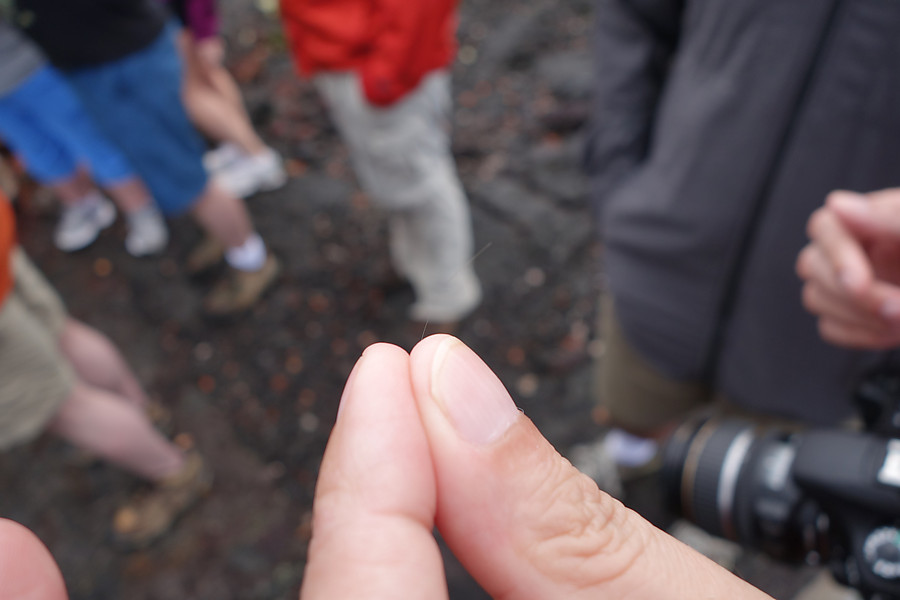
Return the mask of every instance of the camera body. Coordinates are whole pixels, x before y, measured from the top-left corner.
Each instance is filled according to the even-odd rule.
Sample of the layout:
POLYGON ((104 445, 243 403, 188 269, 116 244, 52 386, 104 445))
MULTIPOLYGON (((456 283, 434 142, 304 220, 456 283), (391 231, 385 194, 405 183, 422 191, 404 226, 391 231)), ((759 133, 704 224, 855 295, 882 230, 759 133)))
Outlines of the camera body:
POLYGON ((750 422, 733 419, 699 419, 686 422, 672 436, 665 446, 662 476, 670 504, 679 512, 709 532, 763 551, 781 560, 828 564, 838 580, 855 588, 872 600, 900 599, 900 370, 882 369, 869 374, 858 389, 855 399, 866 426, 863 432, 840 430, 814 430, 798 432, 761 428, 750 422))

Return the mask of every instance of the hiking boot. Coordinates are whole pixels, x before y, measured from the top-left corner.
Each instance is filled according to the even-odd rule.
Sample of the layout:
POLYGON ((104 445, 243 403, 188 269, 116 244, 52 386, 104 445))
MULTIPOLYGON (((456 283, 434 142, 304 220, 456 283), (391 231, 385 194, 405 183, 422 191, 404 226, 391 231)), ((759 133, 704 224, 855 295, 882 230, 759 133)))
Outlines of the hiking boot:
POLYGON ((114 517, 113 530, 118 542, 136 549, 146 548, 170 530, 174 523, 211 489, 213 477, 200 455, 195 452, 187 453, 183 469, 160 483, 150 492, 119 509, 114 517))
POLYGON ((74 205, 62 207, 60 219, 54 235, 54 241, 57 248, 65 252, 73 252, 85 248, 94 242, 100 233, 114 222, 116 217, 116 211, 114 206, 109 200, 97 194, 85 200, 74 205))
POLYGON ((186 261, 185 267, 189 276, 198 276, 207 272, 219 265, 224 260, 225 250, 224 244, 217 239, 207 235, 190 253, 186 261))
POLYGON ((281 269, 280 262, 270 251, 262 268, 257 271, 241 271, 231 267, 229 275, 212 290, 205 300, 204 307, 209 316, 222 317, 241 313, 253 307, 273 284, 277 278, 281 269))

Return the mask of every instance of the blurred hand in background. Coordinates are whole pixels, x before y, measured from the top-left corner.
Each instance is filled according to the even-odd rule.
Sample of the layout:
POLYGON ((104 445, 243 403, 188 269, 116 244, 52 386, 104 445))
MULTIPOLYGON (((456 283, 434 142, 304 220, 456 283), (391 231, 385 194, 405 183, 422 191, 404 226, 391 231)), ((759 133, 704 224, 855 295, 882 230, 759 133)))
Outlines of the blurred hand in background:
POLYGON ((888 349, 900 345, 900 187, 864 195, 847 192, 833 192, 825 204, 812 215, 808 224, 809 244, 802 250, 797 261, 797 272, 804 281, 803 302, 807 309, 818 317, 820 333, 824 339, 840 346, 871 349, 888 349))

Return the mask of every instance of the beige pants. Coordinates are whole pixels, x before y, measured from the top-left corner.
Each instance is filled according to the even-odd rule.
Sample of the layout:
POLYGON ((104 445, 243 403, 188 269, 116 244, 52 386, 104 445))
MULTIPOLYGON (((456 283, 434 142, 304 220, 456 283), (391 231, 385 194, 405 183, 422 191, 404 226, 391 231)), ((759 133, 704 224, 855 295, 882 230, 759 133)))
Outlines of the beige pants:
POLYGON ((603 336, 605 350, 595 366, 595 393, 599 406, 608 417, 610 424, 639 434, 650 435, 712 403, 712 393, 703 385, 696 382, 676 380, 661 373, 644 359, 628 342, 617 320, 613 299, 606 293, 601 299, 600 306, 601 331, 603 336))
POLYGON ((391 255, 395 269, 410 280, 416 293, 416 303, 412 309, 413 319, 443 322, 457 320, 476 307, 481 297, 480 286, 471 263, 473 248, 471 219, 468 204, 451 155, 448 128, 451 105, 449 74, 442 71, 429 74, 412 93, 388 108, 375 108, 365 99, 358 77, 353 73, 330 73, 316 76, 315 85, 329 107, 333 120, 350 150, 353 163, 361 185, 377 205, 389 211, 391 255))
POLYGON ((13 252, 14 289, 0 307, 0 450, 31 440, 42 431, 71 392, 74 381, 74 375, 68 363, 60 353, 58 342, 67 318, 65 309, 57 294, 20 249, 13 252))

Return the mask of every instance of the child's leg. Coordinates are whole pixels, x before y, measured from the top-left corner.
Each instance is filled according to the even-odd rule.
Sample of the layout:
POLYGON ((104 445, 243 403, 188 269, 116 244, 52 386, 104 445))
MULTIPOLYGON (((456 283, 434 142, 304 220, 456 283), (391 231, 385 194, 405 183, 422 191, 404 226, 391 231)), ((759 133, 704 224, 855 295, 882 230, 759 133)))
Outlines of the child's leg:
POLYGON ((58 141, 75 161, 88 167, 94 179, 101 185, 109 189, 124 213, 133 212, 152 205, 152 198, 135 173, 124 154, 103 137, 86 112, 78 98, 63 77, 51 68, 44 68, 27 82, 29 101, 28 108, 32 121, 40 123, 43 130, 58 141))
POLYGON ((137 407, 142 409, 146 407, 148 399, 136 377, 115 346, 102 333, 72 318, 67 318, 60 339, 60 349, 73 367, 81 380, 92 386, 115 394, 137 407))
POLYGON ((200 225, 214 238, 221 242, 224 248, 236 248, 244 245, 251 236, 255 234, 246 206, 242 200, 228 194, 220 187, 211 181, 203 191, 193 208, 193 214, 200 225))
POLYGON ((24 159, 28 168, 39 181, 52 188, 70 210, 64 212, 56 236, 57 247, 69 251, 80 249, 91 243, 102 229, 112 223, 115 217, 114 210, 80 169, 82 162, 91 168, 98 181, 107 185, 113 198, 126 215, 130 225, 126 246, 132 254, 140 255, 158 252, 165 247, 168 237, 165 225, 144 185, 135 175, 125 157, 100 135, 73 92, 59 74, 48 67, 40 70, 2 101, 6 110, 0 109, 0 130, 24 159))
POLYGON ((221 64, 215 64, 201 55, 198 44, 189 32, 183 31, 179 37, 179 48, 185 64, 184 101, 192 122, 206 135, 216 141, 233 143, 248 155, 260 154, 266 151, 267 147, 254 130, 236 85, 221 64))
POLYGON ((156 482, 165 480, 181 470, 185 460, 180 450, 153 428, 145 414, 140 409, 123 398, 79 380, 75 385, 50 424, 50 429, 77 447, 87 450, 144 478, 156 482))

